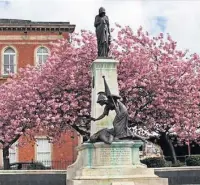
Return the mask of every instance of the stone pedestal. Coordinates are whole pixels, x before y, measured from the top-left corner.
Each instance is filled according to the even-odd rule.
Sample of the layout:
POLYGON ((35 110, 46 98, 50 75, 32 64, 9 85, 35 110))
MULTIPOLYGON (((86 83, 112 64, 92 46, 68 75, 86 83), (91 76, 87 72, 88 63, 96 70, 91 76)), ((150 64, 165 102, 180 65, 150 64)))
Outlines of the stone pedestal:
MULTIPOLYGON (((112 94, 120 95, 119 94, 117 78, 117 67, 118 61, 111 59, 97 59, 93 62, 92 67, 92 82, 93 80, 92 89, 91 116, 95 118, 96 118, 102 114, 103 112, 104 107, 102 107, 98 104, 96 103, 98 97, 97 93, 101 91, 105 92, 104 82, 102 76, 105 76, 108 85, 110 89, 112 94)), ((110 111, 109 115, 104 118, 104 119, 91 123, 91 135, 92 135, 102 128, 111 128, 113 127, 112 123, 115 115, 115 111, 110 111)))
POLYGON ((118 142, 113 142, 110 146, 103 143, 94 143, 96 144, 86 143, 82 144, 78 149, 79 153, 78 157, 76 161, 73 165, 69 166, 67 170, 67 185, 167 185, 168 183, 167 179, 157 177, 154 173, 154 169, 149 169, 144 165, 140 163, 139 154, 139 148, 143 143, 140 141, 122 141, 118 142))

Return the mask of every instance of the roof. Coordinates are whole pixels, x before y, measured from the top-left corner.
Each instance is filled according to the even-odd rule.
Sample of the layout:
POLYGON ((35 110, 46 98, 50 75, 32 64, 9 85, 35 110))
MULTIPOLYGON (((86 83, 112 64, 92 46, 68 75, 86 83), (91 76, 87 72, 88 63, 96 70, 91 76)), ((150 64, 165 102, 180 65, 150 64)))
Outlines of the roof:
POLYGON ((15 19, 0 19, 0 31, 25 31, 23 32, 32 31, 49 31, 70 32, 70 33, 74 32, 75 27, 76 26, 69 23, 71 22, 37 22, 29 20, 15 19))

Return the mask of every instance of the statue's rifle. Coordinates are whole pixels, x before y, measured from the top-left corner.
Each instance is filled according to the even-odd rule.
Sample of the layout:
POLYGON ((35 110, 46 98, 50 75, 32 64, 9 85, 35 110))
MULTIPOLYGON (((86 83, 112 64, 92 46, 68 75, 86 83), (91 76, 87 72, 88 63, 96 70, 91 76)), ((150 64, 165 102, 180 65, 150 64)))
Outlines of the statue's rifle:
POLYGON ((103 80, 104 78, 105 93, 105 94, 107 98, 110 97, 115 107, 115 110, 118 111, 117 107, 112 95, 107 83, 105 79, 105 76, 102 76, 103 80))

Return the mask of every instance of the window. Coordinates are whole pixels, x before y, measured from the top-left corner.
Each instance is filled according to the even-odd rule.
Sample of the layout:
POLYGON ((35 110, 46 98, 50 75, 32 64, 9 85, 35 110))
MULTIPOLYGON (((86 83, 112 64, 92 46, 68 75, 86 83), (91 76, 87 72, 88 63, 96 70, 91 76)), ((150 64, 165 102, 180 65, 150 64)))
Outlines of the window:
POLYGON ((18 162, 17 161, 17 143, 13 144, 9 149, 9 157, 10 163, 18 162))
POLYGON ((37 64, 37 65, 41 66, 42 65, 45 63, 49 55, 48 49, 44 47, 41 47, 37 49, 37 60, 36 58, 37 62, 36 60, 37 64))
POLYGON ((4 51, 3 58, 3 74, 6 75, 7 75, 11 73, 16 73, 16 54, 14 50, 15 49, 13 49, 9 47, 10 48, 8 48, 4 51))
POLYGON ((48 139, 44 138, 38 138, 37 141, 37 157, 36 155, 37 161, 41 162, 46 166, 51 166, 51 144, 50 144, 48 139))

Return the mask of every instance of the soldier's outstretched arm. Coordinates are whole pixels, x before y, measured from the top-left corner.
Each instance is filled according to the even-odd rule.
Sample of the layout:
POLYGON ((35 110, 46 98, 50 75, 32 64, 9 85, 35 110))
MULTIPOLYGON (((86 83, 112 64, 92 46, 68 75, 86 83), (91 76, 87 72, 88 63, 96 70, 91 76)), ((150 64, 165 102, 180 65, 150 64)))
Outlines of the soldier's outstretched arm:
POLYGON ((103 119, 103 118, 109 114, 109 109, 106 107, 105 106, 103 114, 99 116, 99 117, 95 119, 96 118, 91 118, 91 120, 96 121, 103 119))
POLYGON ((107 115, 103 113, 102 115, 101 115, 97 118, 91 118, 92 121, 97 121, 102 119, 107 115))

